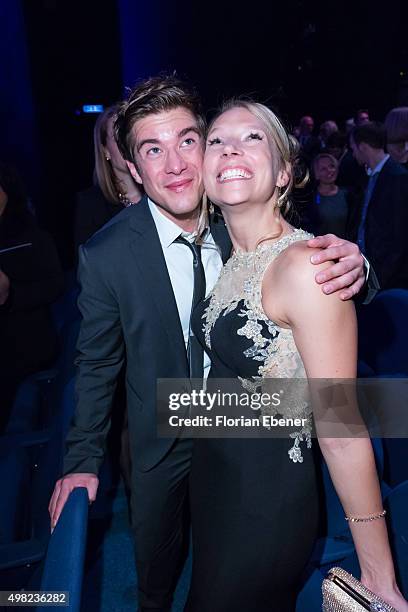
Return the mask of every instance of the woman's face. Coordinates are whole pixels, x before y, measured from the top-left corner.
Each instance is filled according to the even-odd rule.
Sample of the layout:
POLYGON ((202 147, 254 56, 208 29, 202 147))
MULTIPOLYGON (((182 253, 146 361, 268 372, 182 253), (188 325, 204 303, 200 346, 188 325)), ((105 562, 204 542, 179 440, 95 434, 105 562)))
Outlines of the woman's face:
POLYGON ((127 167, 126 163, 121 154, 118 148, 114 137, 113 126, 113 118, 109 118, 107 125, 107 136, 106 145, 104 148, 104 153, 105 157, 109 158, 111 164, 114 171, 116 170, 120 172, 127 171, 127 167))
POLYGON ((315 173, 316 179, 322 183, 327 184, 333 184, 336 182, 338 174, 338 169, 336 164, 329 157, 324 157, 317 161, 315 169, 315 173))
POLYGON ((0 217, 1 217, 5 209, 6 205, 8 201, 8 197, 6 193, 0 185, 0 217))
POLYGON ((270 143, 263 123, 245 108, 237 107, 223 113, 213 124, 208 135, 204 159, 204 183, 207 194, 211 201, 221 206, 225 205, 232 206, 247 202, 266 202, 272 199, 275 192, 277 171, 274 171, 274 161, 273 157, 274 145, 270 143))
POLYGON ((396 143, 390 143, 386 146, 389 153, 393 160, 399 163, 403 163, 404 164, 408 162, 408 141, 403 141, 396 143))

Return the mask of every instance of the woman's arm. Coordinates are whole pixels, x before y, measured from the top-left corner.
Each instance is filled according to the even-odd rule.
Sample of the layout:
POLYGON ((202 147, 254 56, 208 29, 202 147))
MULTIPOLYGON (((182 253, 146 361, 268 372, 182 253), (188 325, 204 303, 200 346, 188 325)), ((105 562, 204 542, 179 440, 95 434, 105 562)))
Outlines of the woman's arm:
MULTIPOLYGON (((310 249, 299 244, 289 252, 283 267, 285 273, 278 277, 279 291, 275 285, 274 294, 280 294, 281 320, 289 325, 293 331, 295 342, 303 361, 309 379, 351 379, 356 377, 357 345, 357 327, 353 302, 340 301, 335 295, 324 295, 314 281, 316 268, 309 263, 310 249)), ((341 438, 320 438, 319 443, 335 487, 347 516, 365 517, 381 512, 383 507, 372 447, 369 437, 341 438)), ((396 586, 394 568, 388 540, 385 520, 381 518, 367 523, 349 523, 361 567, 363 583, 391 603, 398 604, 398 609, 408 610, 396 586)), ((319 427, 316 421, 317 432, 319 437, 319 427)), ((321 264, 323 269, 328 264, 321 264)))

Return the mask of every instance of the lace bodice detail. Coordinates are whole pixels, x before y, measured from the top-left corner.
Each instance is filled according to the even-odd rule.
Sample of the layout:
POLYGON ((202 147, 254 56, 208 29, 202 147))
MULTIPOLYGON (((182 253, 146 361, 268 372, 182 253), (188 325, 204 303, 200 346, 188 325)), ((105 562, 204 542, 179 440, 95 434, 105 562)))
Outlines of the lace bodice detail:
MULTIPOLYGON (((242 318, 242 326, 238 327, 237 334, 251 340, 251 345, 242 352, 246 359, 257 361, 257 375, 249 377, 239 377, 244 388, 250 392, 257 393, 268 378, 307 378, 302 360, 295 344, 291 329, 281 327, 267 317, 262 307, 262 282, 266 270, 271 263, 282 251, 295 242, 309 239, 313 236, 299 228, 273 243, 261 243, 254 252, 235 252, 222 269, 218 280, 207 300, 208 304, 202 317, 204 321, 203 330, 206 345, 211 351, 212 345, 212 335, 215 326, 220 317, 225 317, 235 311, 236 316, 242 318)), ((307 397, 293 397, 291 402, 286 402, 286 415, 279 408, 279 415, 295 417, 310 417, 310 411, 308 407, 307 397)), ((289 452, 292 461, 302 461, 299 443, 305 440, 310 448, 311 424, 291 436, 296 440, 289 452)), ((273 414, 270 409, 267 414, 273 414)))
POLYGON ((242 317, 244 325, 239 329, 238 334, 253 340, 253 346, 246 352, 246 356, 261 362, 258 372, 261 377, 271 376, 284 378, 305 377, 303 364, 294 342, 291 330, 279 326, 267 317, 262 306, 262 281, 266 269, 277 256, 292 243, 311 238, 311 234, 299 229, 283 237, 273 244, 263 243, 253 252, 236 252, 225 265, 215 286, 209 296, 209 303, 203 314, 205 341, 207 345, 211 349, 211 332, 218 318, 227 315, 240 305, 238 316, 242 317), (262 334, 262 326, 259 321, 265 322, 272 338, 265 338, 262 334))

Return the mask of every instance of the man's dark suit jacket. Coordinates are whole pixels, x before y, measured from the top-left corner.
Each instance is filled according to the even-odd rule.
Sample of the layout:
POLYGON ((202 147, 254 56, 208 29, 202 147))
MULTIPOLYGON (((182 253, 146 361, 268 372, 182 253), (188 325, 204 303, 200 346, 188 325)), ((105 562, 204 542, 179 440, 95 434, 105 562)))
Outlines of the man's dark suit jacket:
MULTIPOLYGON (((78 274, 82 290, 78 302, 83 318, 78 343, 77 407, 73 423, 67 438, 67 453, 64 463, 64 473, 79 472, 97 473, 103 460, 106 438, 110 423, 110 409, 118 375, 126 358, 126 379, 129 432, 132 460, 137 469, 146 471, 157 465, 175 441, 157 437, 156 414, 156 383, 158 378, 188 378, 188 365, 184 339, 176 303, 158 234, 145 196, 140 203, 123 210, 80 249, 78 274)), ((211 232, 222 253, 224 261, 229 255, 231 245, 224 223, 217 218, 211 223, 211 232)))
MULTIPOLYGON (((374 188, 368 207, 365 229, 366 256, 375 270, 381 289, 402 287, 408 289, 408 242, 407 238, 408 218, 408 172, 399 164, 389 158, 380 173, 374 188)), ((348 232, 348 238, 353 241, 357 241, 358 228, 361 217, 362 202, 351 212, 348 232)))

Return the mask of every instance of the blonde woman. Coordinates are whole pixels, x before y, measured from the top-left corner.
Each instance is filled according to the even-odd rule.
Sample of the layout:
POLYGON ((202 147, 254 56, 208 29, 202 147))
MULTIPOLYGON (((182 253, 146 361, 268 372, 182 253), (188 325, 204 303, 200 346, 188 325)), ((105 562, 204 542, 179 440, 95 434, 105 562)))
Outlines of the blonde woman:
POLYGON ((116 105, 107 108, 104 112, 99 115, 94 128, 94 153, 95 157, 94 184, 91 188, 77 194, 74 230, 75 254, 80 246, 124 207, 140 202, 142 192, 140 187, 133 179, 124 160, 119 151, 113 135, 113 123, 116 117, 117 109, 116 105))
MULTIPOLYGON (((245 388, 250 389, 265 378, 352 378, 356 376, 356 321, 353 303, 326 296, 313 283, 314 271, 306 241, 311 236, 300 230, 295 230, 284 218, 293 181, 293 165, 296 154, 294 142, 271 111, 261 104, 233 101, 225 106, 209 127, 204 162, 204 182, 209 199, 221 208, 233 245, 233 255, 226 264, 213 290, 195 314, 195 331, 211 357, 211 378, 239 378, 245 388)), ((188 612, 272 612, 294 611, 300 576, 312 550, 318 526, 318 496, 310 432, 306 426, 295 437, 289 438, 196 439, 194 445, 191 480, 193 539, 193 576, 187 607, 188 612)), ((399 609, 406 612, 408 608, 396 585, 371 443, 367 438, 318 440, 347 516, 373 521, 350 523, 361 567, 363 583, 399 609)))
POLYGON ((317 235, 328 233, 332 233, 342 238, 346 238, 347 223, 349 206, 348 199, 348 193, 343 189, 338 187, 336 183, 339 171, 339 164, 336 158, 328 153, 320 153, 313 161, 312 167, 317 184, 313 199, 306 213, 310 219, 313 232, 317 235))

